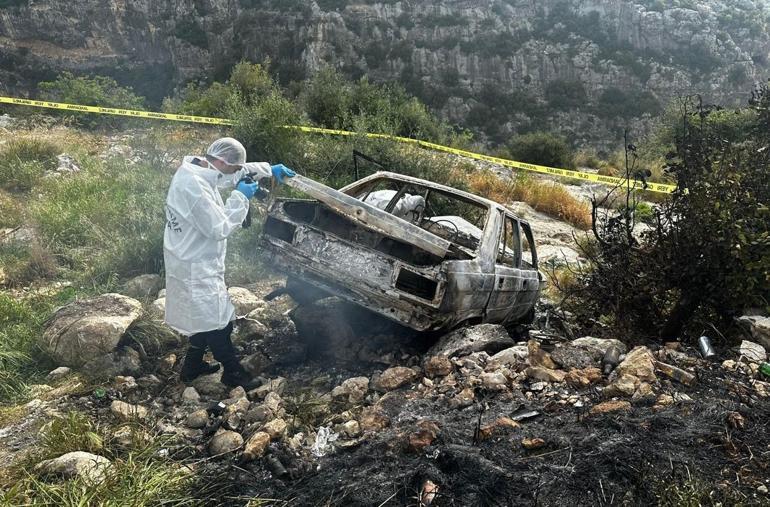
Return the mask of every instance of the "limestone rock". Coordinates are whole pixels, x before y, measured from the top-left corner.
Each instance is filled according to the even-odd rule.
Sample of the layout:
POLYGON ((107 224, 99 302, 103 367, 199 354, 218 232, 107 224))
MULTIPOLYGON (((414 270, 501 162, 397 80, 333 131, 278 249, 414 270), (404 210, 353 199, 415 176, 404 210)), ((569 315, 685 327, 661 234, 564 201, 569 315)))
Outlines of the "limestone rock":
POLYGON ((123 346, 114 351, 89 360, 79 369, 91 376, 104 377, 113 377, 119 375, 128 375, 132 376, 139 375, 142 370, 142 365, 139 353, 131 347, 123 346))
POLYGON ((264 384, 249 392, 249 395, 261 399, 265 398, 271 392, 282 395, 286 388, 287 382, 284 377, 276 377, 269 380, 264 384))
POLYGON ((473 389, 469 388, 465 388, 449 400, 449 404, 451 408, 456 408, 456 409, 468 407, 468 406, 472 405, 475 399, 475 395, 473 389))
POLYGON ((383 430, 390 424, 390 420, 382 410, 377 407, 366 407, 358 420, 361 430, 364 432, 377 432, 383 430))
POLYGON ((529 340, 527 344, 528 352, 528 358, 527 360, 530 366, 535 367, 542 367, 548 369, 554 369, 557 367, 551 358, 550 354, 542 350, 539 343, 535 340, 529 340))
POLYGON ((261 314, 258 309, 251 312, 243 318, 238 320, 236 329, 233 335, 233 341, 239 343, 262 339, 269 333, 269 327, 259 320, 256 316, 261 314))
POLYGON ((739 318, 738 323, 748 330, 753 338, 766 349, 770 349, 770 317, 753 315, 747 315, 739 318))
POLYGON ((263 456, 271 440, 271 437, 267 432, 259 431, 250 436, 246 441, 243 453, 243 457, 244 461, 248 462, 263 456))
POLYGON ((369 379, 366 377, 353 377, 355 378, 346 379, 341 385, 334 388, 331 393, 332 399, 339 400, 352 404, 356 404, 363 401, 369 389, 369 379))
POLYGON ((112 414, 122 421, 143 420, 147 418, 148 412, 145 407, 138 405, 134 405, 118 400, 113 400, 110 406, 110 410, 112 414))
POLYGON ((740 345, 738 354, 750 362, 760 363, 767 360, 767 354, 765 348, 761 345, 747 340, 743 340, 740 345))
POLYGON ((227 289, 232 303, 235 307, 237 316, 246 316, 254 310, 265 305, 265 302, 249 290, 241 287, 231 287, 227 289))
POLYGON ((155 300, 149 305, 148 310, 149 314, 156 320, 163 320, 165 317, 166 297, 162 297, 155 300))
POLYGON ((616 339, 604 339, 587 336, 576 339, 570 342, 572 346, 583 347, 588 347, 600 350, 602 356, 606 353, 609 348, 614 345, 619 349, 621 353, 625 353, 628 350, 624 343, 616 339))
POLYGON ((655 368, 655 360, 652 354, 648 348, 643 346, 638 346, 631 350, 620 364, 616 368, 612 375, 618 377, 627 374, 632 375, 643 381, 652 382, 656 381, 655 368))
POLYGON ((428 351, 427 356, 444 356, 449 357, 467 355, 474 352, 485 351, 489 353, 495 353, 515 345, 513 341, 503 326, 495 324, 481 324, 458 329, 444 336, 428 351))
POLYGON ((508 431, 520 428, 520 424, 507 417, 500 417, 494 421, 481 427, 479 431, 479 438, 482 440, 487 440, 496 434, 504 431, 508 431))
POLYGON ((93 298, 76 301, 57 310, 52 317, 42 337, 41 346, 55 361, 66 366, 77 367, 83 366, 88 359, 105 355, 114 351, 124 333, 141 315, 142 306, 139 301, 119 294, 109 293, 93 298))
POLYGON ((350 420, 340 425, 340 433, 344 434, 346 437, 353 438, 357 437, 361 434, 361 430, 360 425, 357 420, 350 420))
POLYGON ((485 372, 480 375, 481 382, 484 387, 490 390, 503 390, 507 388, 508 380, 503 373, 498 371, 496 372, 485 372))
POLYGON ((194 387, 190 386, 185 388, 183 392, 181 397, 183 401, 196 403, 200 401, 200 395, 194 387))
POLYGON ((407 367, 397 366, 386 370, 377 378, 372 381, 372 387, 377 390, 387 392, 413 382, 419 377, 419 374, 412 369, 407 367))
POLYGON ((185 425, 190 428, 197 429, 203 428, 208 424, 209 418, 207 411, 205 409, 201 409, 191 413, 187 417, 185 421, 185 425))
POLYGON ((81 451, 76 451, 64 454, 56 458, 40 462, 35 467, 35 471, 42 474, 48 474, 60 476, 66 479, 81 478, 89 484, 95 485, 103 481, 112 466, 110 460, 105 457, 81 451))
POLYGON ((281 418, 276 418, 269 422, 264 425, 260 431, 263 431, 269 435, 271 439, 275 440, 281 437, 285 432, 287 427, 287 423, 281 418))
POLYGON ((620 411, 627 412, 631 410, 631 404, 627 401, 619 400, 617 401, 609 401, 603 402, 594 406, 590 410, 590 414, 594 415, 611 413, 620 411))
POLYGON ((486 371, 493 371, 504 367, 517 368, 527 363, 528 355, 528 347, 523 345, 517 345, 505 349, 491 356, 485 367, 486 371))
POLYGON ((655 364, 657 371, 672 379, 677 381, 687 386, 691 386, 696 383, 696 379, 695 375, 677 367, 658 361, 656 361, 655 364))
POLYGON ((546 441, 541 438, 524 438, 521 443, 524 448, 528 450, 533 450, 538 449, 546 445, 546 441))
POLYGON ((585 347, 580 347, 567 344, 556 348, 551 354, 552 360, 558 365, 565 370, 574 369, 581 369, 597 367, 601 364, 602 354, 596 349, 585 347))
POLYGON ((65 377, 71 373, 71 368, 66 367, 62 366, 55 369, 48 373, 47 378, 53 381, 58 380, 65 377))
POLYGON ((589 367, 591 368, 577 369, 573 369, 568 372, 565 377, 565 382, 572 387, 578 389, 587 387, 597 382, 602 379, 602 371, 598 368, 589 367))
POLYGON ((219 397, 225 394, 229 388, 220 382, 222 371, 221 369, 218 371, 209 375, 202 375, 193 380, 191 383, 197 392, 202 395, 214 397, 219 397))
POLYGON ((126 282, 122 293, 131 298, 142 300, 150 298, 154 299, 157 297, 158 291, 163 287, 163 280, 158 274, 144 274, 133 278, 126 282))
POLYGON ((453 371, 453 365, 447 356, 430 356, 424 363, 423 367, 426 375, 431 378, 442 377, 447 375, 453 371))
POLYGON ((603 394, 606 397, 611 397, 624 396, 629 397, 633 395, 640 384, 639 378, 633 375, 623 374, 618 377, 604 389, 603 394))
POLYGON ((417 424, 418 428, 415 432, 411 433, 408 438, 408 448, 411 452, 420 453, 427 447, 433 443, 440 433, 440 427, 435 421, 423 420, 417 424))
POLYGON ((546 382, 564 382, 566 375, 566 371, 549 369, 548 368, 537 366, 539 367, 530 367, 525 370, 527 377, 531 379, 540 380, 546 382))
POLYGON ((210 455, 214 456, 232 452, 238 449, 243 443, 243 437, 237 432, 226 430, 219 430, 212 438, 209 443, 208 448, 210 455))

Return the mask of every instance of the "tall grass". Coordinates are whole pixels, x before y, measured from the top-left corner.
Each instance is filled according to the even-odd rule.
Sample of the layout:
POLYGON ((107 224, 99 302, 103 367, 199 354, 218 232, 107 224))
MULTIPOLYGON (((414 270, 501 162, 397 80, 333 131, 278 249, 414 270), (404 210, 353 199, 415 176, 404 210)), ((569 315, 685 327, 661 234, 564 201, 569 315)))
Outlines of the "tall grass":
POLYGON ((165 219, 163 203, 170 175, 156 168, 144 165, 128 169, 116 162, 109 162, 104 165, 93 159, 84 164, 82 173, 43 184, 43 197, 34 203, 31 210, 31 216, 52 251, 72 275, 99 282, 108 281, 113 275, 127 276, 160 270, 162 258, 162 235, 165 219))
POLYGON ((500 203, 504 204, 516 201, 522 201, 531 205, 534 209, 563 220, 582 230, 588 229, 591 224, 591 212, 588 204, 580 201, 574 197, 560 184, 552 182, 543 181, 523 176, 510 180, 504 180, 489 171, 475 172, 469 175, 468 183, 471 191, 500 203))
POLYGON ((60 146, 50 141, 37 138, 19 137, 8 142, 0 148, 0 185, 3 189, 18 192, 25 192, 30 190, 36 185, 47 170, 55 169, 57 165, 57 155, 62 152, 60 146))
POLYGON ((42 373, 41 368, 47 365, 37 356, 37 339, 41 335, 43 324, 50 308, 50 302, 44 301, 28 301, 15 299, 8 295, 0 293, 0 404, 15 401, 21 399, 26 395, 29 381, 37 375, 42 373))

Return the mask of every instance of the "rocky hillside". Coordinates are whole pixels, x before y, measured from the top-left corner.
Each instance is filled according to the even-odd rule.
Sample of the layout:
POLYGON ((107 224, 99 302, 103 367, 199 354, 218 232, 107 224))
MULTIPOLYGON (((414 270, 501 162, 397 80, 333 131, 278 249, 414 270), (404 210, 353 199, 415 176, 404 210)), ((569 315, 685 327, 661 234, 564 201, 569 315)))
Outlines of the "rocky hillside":
POLYGON ((761 0, 724 1, 662 0, 613 1, 605 0, 490 0, 471 2, 455 0, 415 2, 326 0, 308 2, 265 0, 186 0, 175 2, 70 0, 3 0, 0 4, 0 78, 6 93, 32 91, 37 81, 51 77, 61 69, 111 75, 157 102, 187 80, 226 77, 232 65, 241 59, 260 61, 269 58, 283 83, 299 80, 325 65, 333 65, 353 77, 366 76, 375 81, 397 80, 448 118, 500 142, 512 132, 536 129, 559 129, 579 143, 614 140, 625 122, 641 129, 674 95, 698 92, 724 104, 744 101, 753 81, 766 78, 770 49, 769 10, 761 0))

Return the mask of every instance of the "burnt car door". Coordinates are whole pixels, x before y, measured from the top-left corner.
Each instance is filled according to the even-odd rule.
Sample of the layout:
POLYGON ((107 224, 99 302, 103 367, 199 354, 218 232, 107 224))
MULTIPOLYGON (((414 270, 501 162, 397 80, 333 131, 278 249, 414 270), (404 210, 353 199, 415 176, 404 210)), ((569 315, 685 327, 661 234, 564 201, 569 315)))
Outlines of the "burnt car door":
POLYGON ((523 258, 524 246, 528 247, 532 244, 531 233, 529 225, 510 214, 501 212, 503 220, 497 250, 497 257, 495 265, 495 282, 487 305, 485 321, 498 323, 511 322, 516 320, 527 314, 530 309, 533 298, 530 291, 539 289, 537 270, 523 258))

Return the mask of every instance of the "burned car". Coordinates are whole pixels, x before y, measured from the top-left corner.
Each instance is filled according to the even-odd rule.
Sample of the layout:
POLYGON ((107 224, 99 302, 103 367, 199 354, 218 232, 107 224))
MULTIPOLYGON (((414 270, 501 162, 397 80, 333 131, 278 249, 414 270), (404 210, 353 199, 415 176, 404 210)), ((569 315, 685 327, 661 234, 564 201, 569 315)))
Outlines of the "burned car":
POLYGON ((465 323, 490 323, 511 324, 530 318, 544 283, 538 265, 534 239, 529 224, 499 204, 460 190, 392 172, 378 172, 337 190, 298 175, 286 183, 313 199, 280 198, 270 206, 263 229, 261 247, 267 262, 288 275, 287 291, 299 302, 335 295, 419 331, 446 329, 465 323))

